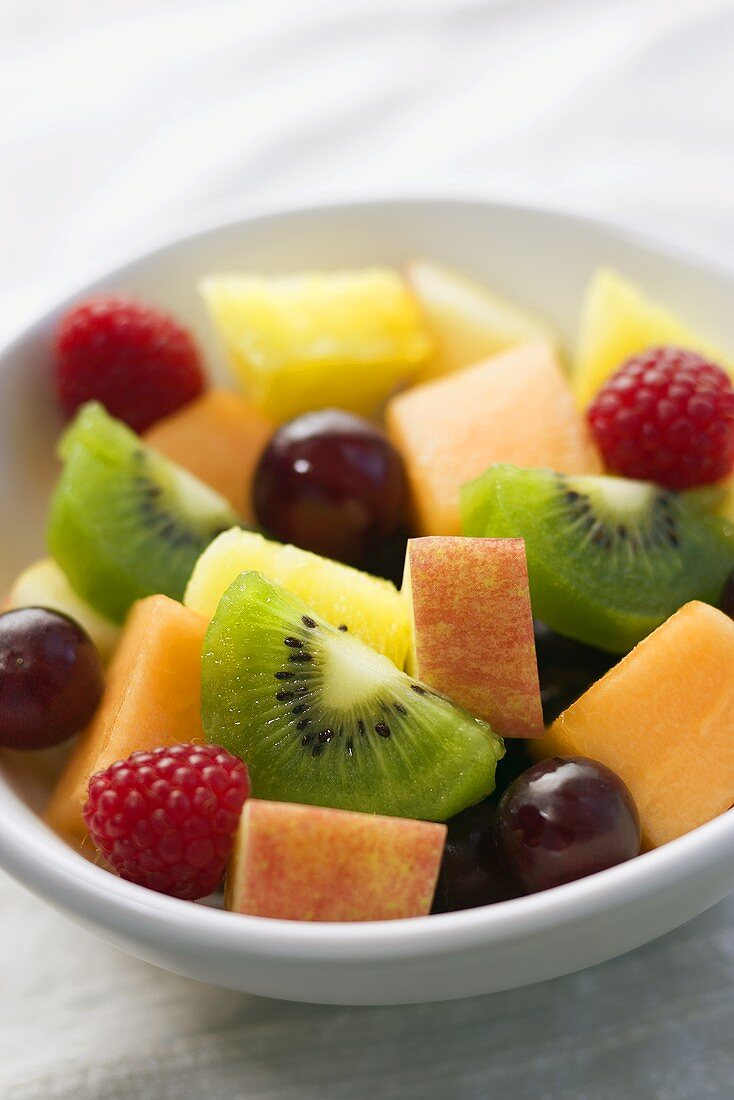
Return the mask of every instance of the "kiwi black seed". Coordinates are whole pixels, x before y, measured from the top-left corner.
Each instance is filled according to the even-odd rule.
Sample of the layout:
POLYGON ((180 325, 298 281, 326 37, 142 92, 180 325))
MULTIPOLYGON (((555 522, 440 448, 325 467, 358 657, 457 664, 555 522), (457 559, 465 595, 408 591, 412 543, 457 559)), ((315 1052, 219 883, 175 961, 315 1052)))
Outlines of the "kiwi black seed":
POLYGON ((236 523, 238 519, 223 499, 175 464, 142 445, 135 433, 108 415, 99 404, 84 406, 63 438, 60 453, 65 465, 53 498, 47 539, 50 551, 80 595, 109 619, 121 620, 135 600, 157 592, 180 600, 196 559, 217 534, 236 523))
POLYGON ((503 751, 502 741, 484 723, 415 682, 356 638, 327 624, 299 600, 256 573, 245 573, 236 579, 222 599, 206 636, 203 663, 203 717, 207 737, 241 756, 249 766, 255 796, 441 821, 492 791, 495 766, 503 751))
POLYGON ((734 564, 734 530, 717 516, 705 513, 685 497, 646 482, 603 476, 563 476, 552 471, 497 464, 462 489, 462 525, 465 536, 524 538, 534 615, 560 634, 614 653, 625 653, 690 599, 715 603, 734 564))
POLYGON ((557 486, 562 505, 565 505, 565 519, 596 546, 608 551, 613 551, 619 546, 630 547, 636 552, 653 551, 661 545, 680 546, 675 509, 675 495, 661 489, 654 492, 650 498, 649 508, 639 515, 628 518, 623 522, 613 515, 607 516, 602 508, 596 507, 592 496, 569 487, 569 480, 557 474, 557 486))
MULTIPOLYGON (((193 551, 198 558, 203 549, 201 532, 192 526, 190 518, 183 514, 167 497, 162 485, 156 482, 156 468, 157 459, 149 450, 137 449, 132 456, 135 469, 130 490, 131 512, 137 510, 140 525, 166 543, 169 552, 179 551, 193 551)), ((225 521, 217 521, 210 526, 207 532, 205 545, 229 527, 229 518, 225 521)))

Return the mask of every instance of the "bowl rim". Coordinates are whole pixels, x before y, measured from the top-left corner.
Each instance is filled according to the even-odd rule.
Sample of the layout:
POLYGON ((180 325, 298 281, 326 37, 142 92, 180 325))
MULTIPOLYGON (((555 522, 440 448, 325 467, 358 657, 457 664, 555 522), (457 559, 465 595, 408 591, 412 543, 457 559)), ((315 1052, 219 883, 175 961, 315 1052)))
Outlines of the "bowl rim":
MULTIPOLYGON (((398 920, 365 922, 310 922, 246 916, 174 899, 125 881, 96 866, 57 837, 0 776, 0 866, 28 888, 71 912, 123 931, 142 917, 152 938, 176 939, 183 948, 206 942, 209 949, 218 951, 245 950, 258 956, 284 959, 310 957, 333 961, 431 955, 460 947, 468 950, 482 944, 514 941, 633 902, 675 883, 696 867, 731 864, 734 847, 734 810, 729 811, 661 847, 608 870, 544 892, 473 909, 398 920)), ((478 215, 490 208, 496 213, 568 223, 599 233, 720 280, 734 282, 734 267, 605 219, 543 205, 451 195, 371 198, 256 211, 250 215, 205 221, 192 230, 170 234, 162 243, 144 248, 89 278, 84 285, 46 307, 37 318, 24 325, 0 348, 0 364, 51 324, 56 316, 74 302, 154 260, 161 259, 206 238, 253 224, 281 223, 286 218, 326 217, 337 212, 368 217, 372 209, 475 207, 478 215)))

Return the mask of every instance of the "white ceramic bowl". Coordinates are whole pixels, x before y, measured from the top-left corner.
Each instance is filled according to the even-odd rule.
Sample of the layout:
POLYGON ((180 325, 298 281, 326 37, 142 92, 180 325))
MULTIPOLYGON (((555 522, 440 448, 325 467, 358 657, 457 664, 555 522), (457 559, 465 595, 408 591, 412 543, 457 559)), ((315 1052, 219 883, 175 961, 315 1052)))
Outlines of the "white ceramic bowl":
MULTIPOLYGON (((159 895, 120 880, 82 858, 51 833, 38 816, 53 776, 53 754, 3 754, 0 759, 0 864, 19 881, 73 919, 140 958, 193 978, 261 995, 312 1002, 355 1004, 402 1003, 458 998, 533 983, 594 964, 641 945, 698 914, 734 888, 734 811, 661 849, 588 879, 541 894, 471 911, 403 921, 340 925, 296 923, 241 916, 159 895)), ((79 293, 106 288, 129 290, 175 311, 208 343, 207 326, 194 284, 209 270, 246 268, 272 272, 401 261, 420 253, 470 273, 553 319, 571 339, 587 280, 595 266, 608 263, 635 278, 721 344, 734 347, 734 274, 597 222, 544 211, 461 201, 401 201, 337 206, 268 216, 216 228, 178 241, 113 272, 79 293)), ((62 305, 41 319, 0 355, 0 514, 6 517, 0 548, 0 585, 41 551, 45 505, 54 474, 53 441, 59 423, 46 385, 49 340, 62 305)))

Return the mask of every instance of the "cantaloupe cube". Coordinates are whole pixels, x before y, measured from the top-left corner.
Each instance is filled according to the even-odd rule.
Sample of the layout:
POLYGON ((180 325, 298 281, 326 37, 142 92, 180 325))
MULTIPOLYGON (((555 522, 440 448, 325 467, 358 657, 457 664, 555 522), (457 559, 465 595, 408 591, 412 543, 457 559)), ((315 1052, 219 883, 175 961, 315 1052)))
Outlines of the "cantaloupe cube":
POLYGON ((421 369, 420 379, 436 377, 473 364, 518 344, 541 341, 557 346, 560 341, 557 333, 547 324, 513 303, 482 285, 428 260, 413 260, 407 266, 406 271, 409 283, 420 305, 427 324, 435 342, 434 352, 421 369))
POLYGON ((241 913, 281 919, 317 921, 358 921, 395 919, 426 915, 430 911, 446 836, 446 826, 436 823, 288 803, 250 799, 246 802, 227 874, 226 907, 241 913))
POLYGON ((601 473, 601 463, 554 352, 548 345, 540 343, 520 346, 479 364, 417 386, 390 400, 387 410, 388 433, 406 462, 417 532, 426 535, 460 535, 459 495, 461 487, 495 463, 506 462, 528 467, 548 467, 567 474, 601 473))
POLYGON ((147 597, 133 606, 125 626, 122 638, 109 669, 104 697, 96 715, 76 744, 48 804, 46 815, 49 824, 70 839, 83 840, 85 832, 81 811, 86 800, 88 781, 91 775, 135 751, 204 739, 201 717, 201 655, 207 620, 164 595, 147 597))
POLYGON ((255 404, 277 422, 313 409, 331 405, 371 416, 397 385, 415 377, 432 348, 419 308, 403 279, 394 271, 378 268, 268 277, 255 275, 210 275, 201 282, 201 292, 226 351, 231 369, 255 404))
POLYGON ((684 834, 734 806, 734 622, 717 609, 699 602, 690 602, 660 626, 558 718, 545 737, 531 746, 540 757, 569 754, 586 756, 601 761, 619 775, 628 786, 640 811, 644 843, 655 847, 684 834))
POLYGON ((594 276, 587 291, 581 319, 573 377, 573 385, 581 404, 587 405, 611 374, 631 356, 657 345, 669 345, 692 349, 707 356, 731 371, 731 360, 667 310, 645 297, 640 289, 617 273, 608 269, 600 269, 594 276))
POLYGON ((413 623, 410 674, 447 696, 473 714, 484 719, 503 737, 537 737, 543 734, 543 720, 526 558, 523 539, 431 537, 408 540, 403 594, 411 606, 413 623))
POLYGON ((257 462, 274 428, 272 422, 242 396, 225 390, 212 390, 155 424, 144 436, 146 443, 189 471, 229 501, 240 516, 250 523, 254 519, 251 496, 252 480, 257 462))

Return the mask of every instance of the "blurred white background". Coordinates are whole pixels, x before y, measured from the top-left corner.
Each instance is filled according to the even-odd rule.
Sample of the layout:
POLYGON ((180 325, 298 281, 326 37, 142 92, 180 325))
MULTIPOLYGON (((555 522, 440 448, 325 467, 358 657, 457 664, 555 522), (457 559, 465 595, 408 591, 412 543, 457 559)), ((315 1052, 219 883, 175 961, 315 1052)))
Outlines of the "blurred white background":
MULTIPOLYGON (((101 0, 0 0, 0 337, 8 336, 60 291, 69 291, 107 264, 192 225, 257 209, 363 195, 456 193, 536 202, 603 215, 733 262, 734 246, 734 4, 729 0, 101 0)), ((381 1010, 322 1009, 265 1002, 190 984, 117 954, 3 880, 0 884, 0 1093, 5 1100, 153 1100, 245 1097, 266 1100, 463 1097, 703 1100, 734 1095, 734 902, 730 901, 661 942, 597 970, 528 990, 453 1005, 381 1010)))

